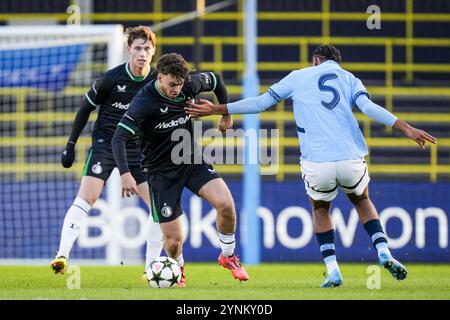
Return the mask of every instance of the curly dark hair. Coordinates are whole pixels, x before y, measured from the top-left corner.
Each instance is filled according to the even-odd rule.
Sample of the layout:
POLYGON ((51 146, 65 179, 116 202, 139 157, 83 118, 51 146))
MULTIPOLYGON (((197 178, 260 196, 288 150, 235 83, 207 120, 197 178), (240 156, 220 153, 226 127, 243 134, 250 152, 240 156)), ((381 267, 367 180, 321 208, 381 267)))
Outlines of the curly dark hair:
POLYGON ((321 61, 332 60, 340 64, 342 59, 341 56, 340 52, 335 46, 329 45, 320 45, 314 50, 313 55, 313 56, 317 56, 321 61))
POLYGON ((157 69, 158 73, 165 74, 169 74, 177 78, 188 79, 189 73, 189 66, 185 59, 179 54, 175 53, 168 53, 170 54, 165 54, 161 56, 157 63, 157 69))

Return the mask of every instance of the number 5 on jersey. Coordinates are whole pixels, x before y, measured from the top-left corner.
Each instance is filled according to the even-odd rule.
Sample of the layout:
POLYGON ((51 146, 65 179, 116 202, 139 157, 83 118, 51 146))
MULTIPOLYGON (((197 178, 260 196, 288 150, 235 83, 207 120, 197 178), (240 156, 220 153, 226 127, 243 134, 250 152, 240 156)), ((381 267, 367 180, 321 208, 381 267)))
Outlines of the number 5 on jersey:
POLYGON ((333 95, 333 99, 329 102, 321 101, 321 104, 326 108, 330 110, 331 110, 336 107, 336 106, 340 100, 340 96, 338 91, 334 88, 325 84, 326 81, 338 78, 338 75, 334 73, 330 73, 332 74, 327 74, 323 75, 319 78, 318 85, 320 91, 325 92, 331 92, 333 95))

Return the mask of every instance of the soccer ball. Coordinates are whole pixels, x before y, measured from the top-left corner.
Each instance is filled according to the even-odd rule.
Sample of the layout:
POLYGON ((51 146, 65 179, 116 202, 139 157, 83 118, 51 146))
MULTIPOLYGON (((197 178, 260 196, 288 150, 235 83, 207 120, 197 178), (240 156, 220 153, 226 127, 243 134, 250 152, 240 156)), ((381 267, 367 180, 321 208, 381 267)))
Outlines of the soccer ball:
POLYGON ((147 270, 146 273, 148 281, 151 287, 158 288, 169 288, 176 287, 181 279, 181 270, 177 262, 173 258, 167 257, 159 257, 153 261, 147 270))

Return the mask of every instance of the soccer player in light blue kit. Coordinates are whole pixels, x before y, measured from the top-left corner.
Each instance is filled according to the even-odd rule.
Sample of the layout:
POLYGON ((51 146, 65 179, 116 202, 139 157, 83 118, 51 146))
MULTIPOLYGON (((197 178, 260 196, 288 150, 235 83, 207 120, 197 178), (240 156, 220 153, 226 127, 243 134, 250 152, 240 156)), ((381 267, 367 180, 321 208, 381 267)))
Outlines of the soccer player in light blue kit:
POLYGON ((392 256, 377 212, 369 197, 368 184, 370 179, 364 157, 369 153, 360 128, 352 112, 354 106, 373 119, 401 131, 409 138, 417 142, 423 150, 426 141, 436 144, 436 139, 424 131, 414 128, 385 109, 372 102, 366 89, 360 80, 351 73, 340 67, 341 59, 340 52, 333 46, 321 45, 313 53, 313 67, 293 71, 279 82, 271 86, 265 94, 224 105, 215 105, 204 99, 185 110, 194 117, 199 117, 214 114, 244 114, 261 112, 285 99, 292 98, 301 151, 301 168, 306 191, 313 208, 313 221, 314 229, 327 270, 328 276, 321 287, 339 287, 342 283, 342 276, 336 258, 333 227, 330 214, 331 201, 336 197, 339 186, 345 192, 357 211, 360 221, 369 235, 378 254, 379 263, 391 273, 396 280, 404 280, 408 274, 406 268, 392 256))

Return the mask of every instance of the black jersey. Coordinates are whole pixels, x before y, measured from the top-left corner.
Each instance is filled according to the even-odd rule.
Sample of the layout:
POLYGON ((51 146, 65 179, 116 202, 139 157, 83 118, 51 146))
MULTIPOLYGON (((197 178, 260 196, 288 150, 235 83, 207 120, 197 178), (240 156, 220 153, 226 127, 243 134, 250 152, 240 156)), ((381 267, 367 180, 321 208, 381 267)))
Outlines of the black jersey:
POLYGON ((142 162, 142 168, 149 173, 156 172, 165 172, 169 176, 177 176, 178 169, 181 169, 180 163, 175 163, 172 158, 172 150, 182 142, 186 148, 186 142, 190 145, 186 155, 186 149, 178 148, 180 152, 177 156, 177 162, 180 158, 184 159, 182 164, 186 164, 186 156, 190 158, 191 163, 200 156, 194 152, 200 152, 194 147, 193 122, 185 111, 186 101, 192 100, 198 93, 215 90, 217 83, 216 75, 211 72, 193 73, 185 83, 178 97, 174 99, 169 98, 160 91, 157 86, 157 80, 153 80, 144 87, 134 98, 128 110, 120 122, 119 126, 140 137, 140 143, 144 158, 142 162), (178 129, 185 129, 179 131, 173 138, 172 133, 178 129))
MULTIPOLYGON (((108 71, 95 81, 90 90, 86 93, 85 98, 93 107, 99 107, 99 111, 97 119, 95 123, 92 135, 93 144, 101 143, 109 148, 111 145, 111 141, 117 125, 129 107, 130 103, 139 90, 152 80, 156 78, 156 70, 149 68, 148 72, 145 76, 141 77, 134 76, 131 72, 129 67, 129 63, 124 63, 108 71)), ((136 144, 137 137, 127 142, 127 147, 140 149, 136 144)))

